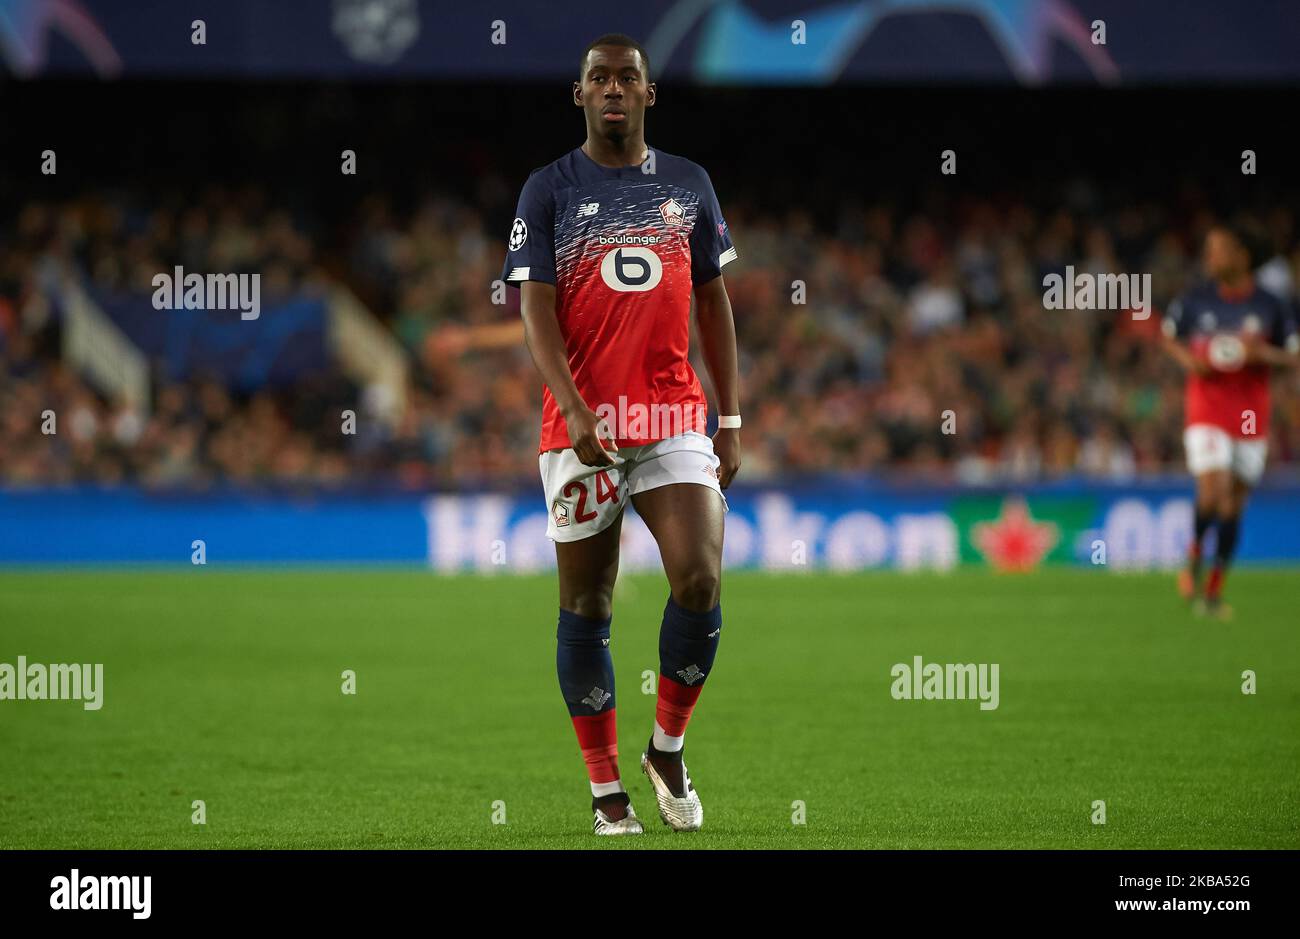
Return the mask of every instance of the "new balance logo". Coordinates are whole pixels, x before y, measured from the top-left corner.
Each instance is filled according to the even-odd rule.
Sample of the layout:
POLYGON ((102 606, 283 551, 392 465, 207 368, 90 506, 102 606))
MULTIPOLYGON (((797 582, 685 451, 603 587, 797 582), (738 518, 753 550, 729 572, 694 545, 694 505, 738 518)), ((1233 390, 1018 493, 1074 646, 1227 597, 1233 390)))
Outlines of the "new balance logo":
POLYGON ((599 711, 611 696, 610 692, 605 691, 597 687, 593 687, 588 696, 582 699, 582 703, 586 704, 596 711, 599 711))
POLYGON ((692 685, 705 677, 704 673, 699 669, 697 665, 693 664, 685 668, 676 672, 687 685, 692 685))
POLYGON ((594 216, 599 211, 599 203, 593 202, 579 205, 577 209, 577 218, 594 216))

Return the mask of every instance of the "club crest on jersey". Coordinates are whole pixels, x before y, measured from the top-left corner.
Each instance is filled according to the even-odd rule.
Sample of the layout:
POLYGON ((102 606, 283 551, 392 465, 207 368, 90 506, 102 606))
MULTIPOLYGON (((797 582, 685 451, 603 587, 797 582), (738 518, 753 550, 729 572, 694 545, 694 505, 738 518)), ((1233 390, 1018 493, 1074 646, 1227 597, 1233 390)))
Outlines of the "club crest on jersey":
POLYGON ((569 524, 569 513, 567 508, 564 504, 557 500, 553 505, 553 517, 554 523, 557 528, 567 527, 569 524))
POLYGON ((659 210, 665 223, 672 227, 679 227, 683 225, 685 220, 685 211, 681 204, 677 202, 674 198, 670 198, 659 206, 659 210))
POLYGON ((527 226, 523 219, 517 217, 513 223, 509 238, 508 245, 510 251, 517 251, 526 243, 527 235, 527 226))

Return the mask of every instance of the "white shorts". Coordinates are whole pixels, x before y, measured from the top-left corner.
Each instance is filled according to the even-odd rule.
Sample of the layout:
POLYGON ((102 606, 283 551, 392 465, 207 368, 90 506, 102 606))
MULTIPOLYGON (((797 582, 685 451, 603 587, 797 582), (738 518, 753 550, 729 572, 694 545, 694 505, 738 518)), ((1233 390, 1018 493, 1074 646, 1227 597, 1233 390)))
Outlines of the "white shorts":
POLYGON ((1185 428, 1184 443, 1189 471, 1195 476, 1211 471, 1227 470, 1251 486, 1256 485, 1262 476, 1266 462, 1268 445, 1266 439, 1237 437, 1216 426, 1207 424, 1194 424, 1185 428))
POLYGON ((601 532, 616 520, 631 496, 669 484, 692 483, 710 487, 722 497, 725 512, 727 507, 718 479, 719 458, 714 453, 711 438, 696 432, 688 432, 642 446, 621 448, 613 455, 614 465, 603 467, 586 466, 578 459, 573 449, 542 452, 538 458, 549 515, 547 536, 557 542, 578 541, 601 532))

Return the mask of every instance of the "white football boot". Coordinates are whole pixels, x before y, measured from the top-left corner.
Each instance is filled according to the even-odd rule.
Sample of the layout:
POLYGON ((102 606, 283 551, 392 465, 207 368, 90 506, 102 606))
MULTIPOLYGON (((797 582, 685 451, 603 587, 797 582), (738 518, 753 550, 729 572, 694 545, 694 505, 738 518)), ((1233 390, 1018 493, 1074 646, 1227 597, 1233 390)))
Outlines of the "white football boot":
POLYGON ((656 767, 649 754, 651 743, 641 758, 641 768, 653 785, 661 818, 665 824, 675 831, 695 831, 700 829, 703 823, 703 811, 701 801, 691 781, 684 762, 680 762, 681 788, 675 789, 656 767))
POLYGON ((629 800, 626 804, 626 816, 620 819, 613 819, 597 806, 595 798, 591 804, 594 812, 593 832, 597 835, 620 835, 643 834, 643 827, 641 821, 637 818, 629 800))

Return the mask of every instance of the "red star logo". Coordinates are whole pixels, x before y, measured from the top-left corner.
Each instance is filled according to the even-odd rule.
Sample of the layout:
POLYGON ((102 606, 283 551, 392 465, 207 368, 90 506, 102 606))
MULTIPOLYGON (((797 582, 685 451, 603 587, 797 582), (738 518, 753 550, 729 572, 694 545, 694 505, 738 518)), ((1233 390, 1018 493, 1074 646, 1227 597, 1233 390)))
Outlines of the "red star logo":
POLYGON ((1002 504, 1000 516, 996 520, 976 523, 972 529, 972 542, 994 570, 1010 572, 1025 572, 1035 569, 1060 540, 1059 526, 1051 522, 1037 522, 1031 516, 1024 499, 1020 497, 1007 497, 1002 504))

